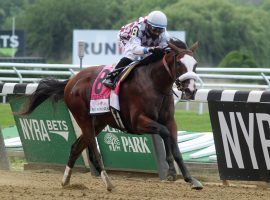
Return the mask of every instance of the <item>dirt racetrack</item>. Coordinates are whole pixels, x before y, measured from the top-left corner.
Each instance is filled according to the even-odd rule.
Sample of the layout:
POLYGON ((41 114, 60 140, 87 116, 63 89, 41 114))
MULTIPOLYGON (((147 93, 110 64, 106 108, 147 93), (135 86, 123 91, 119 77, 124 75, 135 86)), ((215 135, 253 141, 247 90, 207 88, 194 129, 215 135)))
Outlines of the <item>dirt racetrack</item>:
POLYGON ((90 173, 74 173, 71 179, 71 185, 66 188, 62 188, 60 184, 62 173, 54 170, 34 170, 30 171, 0 171, 0 200, 13 199, 25 199, 29 200, 44 199, 49 200, 68 199, 77 200, 89 199, 93 200, 110 199, 120 200, 135 199, 145 200, 150 199, 165 199, 163 200, 178 199, 187 200, 194 199, 215 199, 219 200, 223 199, 252 200, 269 200, 270 196, 270 189, 265 186, 261 185, 233 183, 235 185, 229 186, 223 186, 220 181, 214 182, 209 182, 203 181, 204 185, 204 189, 200 191, 191 190, 188 184, 187 184, 181 179, 174 182, 162 182, 156 177, 133 177, 121 174, 121 175, 113 173, 108 175, 112 178, 113 184, 117 187, 111 192, 107 192, 101 180, 102 179, 91 177, 90 173))

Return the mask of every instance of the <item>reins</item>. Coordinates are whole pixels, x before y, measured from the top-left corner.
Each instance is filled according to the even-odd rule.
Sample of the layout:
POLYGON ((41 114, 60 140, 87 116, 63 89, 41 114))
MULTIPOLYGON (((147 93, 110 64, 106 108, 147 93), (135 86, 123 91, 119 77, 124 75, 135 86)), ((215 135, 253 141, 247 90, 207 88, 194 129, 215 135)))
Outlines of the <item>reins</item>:
MULTIPOLYGON (((169 74, 172 79, 174 80, 176 75, 174 77, 172 74, 170 70, 169 71, 169 67, 165 58, 165 54, 162 60, 162 62, 166 70, 169 74)), ((171 95, 172 94, 173 94, 178 98, 180 97, 175 93, 173 89, 171 89, 172 93, 168 95, 167 96, 171 95)), ((176 66, 176 54, 174 54, 173 58, 174 56, 174 69, 176 66)), ((159 92, 161 93, 160 90, 159 92)))
MULTIPOLYGON (((170 48, 173 50, 174 50, 173 60, 173 64, 172 69, 175 69, 177 64, 177 57, 182 54, 186 54, 193 55, 193 51, 190 49, 181 49, 177 47, 173 44, 169 43, 169 45, 168 46, 164 48, 164 50, 169 47, 170 48)), ((177 75, 175 71, 173 72, 170 68, 167 62, 166 57, 167 53, 163 56, 162 61, 162 63, 172 80, 175 81, 177 75)), ((171 92, 168 94, 166 94, 156 88, 154 89, 158 91, 158 92, 165 96, 169 96, 173 94, 177 96, 178 98, 178 96, 171 88, 171 92)))
POLYGON ((174 79, 174 78, 170 70, 166 60, 165 58, 166 54, 163 56, 162 62, 166 70, 172 79, 174 79))
MULTIPOLYGON (((173 49, 173 50, 177 52, 178 53, 174 53, 173 58, 174 56, 174 64, 173 68, 175 69, 176 67, 176 62, 177 64, 176 58, 177 56, 178 58, 179 54, 187 54, 191 55, 194 53, 190 50, 186 49, 180 49, 175 46, 176 45, 170 44, 167 46, 173 49)), ((166 53, 163 57, 162 62, 165 68, 169 75, 172 79, 173 80, 177 79, 176 78, 176 74, 172 74, 172 71, 170 69, 166 60, 166 55, 167 55, 166 53)), ((167 48, 166 46, 165 50, 167 48)))

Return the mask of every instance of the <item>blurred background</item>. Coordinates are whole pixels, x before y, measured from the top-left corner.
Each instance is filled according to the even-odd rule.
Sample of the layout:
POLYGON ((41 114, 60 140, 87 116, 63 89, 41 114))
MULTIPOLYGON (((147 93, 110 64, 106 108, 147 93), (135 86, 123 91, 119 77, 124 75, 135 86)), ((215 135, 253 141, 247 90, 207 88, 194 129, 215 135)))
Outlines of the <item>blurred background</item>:
POLYGON ((21 57, 36 57, 43 58, 48 63, 72 63, 73 33, 74 30, 119 30, 121 26, 136 19, 138 17, 147 15, 151 10, 160 10, 167 14, 168 20, 168 30, 175 31, 184 31, 187 44, 190 45, 195 41, 199 41, 200 47, 196 55, 199 62, 199 67, 258 67, 262 68, 269 67, 270 61, 268 57, 270 54, 270 0, 154 0, 97 0, 76 0, 76 4, 74 0, 0 0, 0 57, 20 56, 21 57))

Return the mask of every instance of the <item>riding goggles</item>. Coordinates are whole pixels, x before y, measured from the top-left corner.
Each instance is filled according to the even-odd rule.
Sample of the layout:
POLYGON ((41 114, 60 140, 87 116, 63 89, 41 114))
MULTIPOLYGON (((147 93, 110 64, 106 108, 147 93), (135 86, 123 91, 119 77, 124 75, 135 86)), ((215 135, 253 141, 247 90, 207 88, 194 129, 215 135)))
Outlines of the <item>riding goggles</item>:
POLYGON ((155 27, 154 27, 150 25, 148 27, 150 32, 156 35, 159 35, 165 31, 165 28, 155 27))

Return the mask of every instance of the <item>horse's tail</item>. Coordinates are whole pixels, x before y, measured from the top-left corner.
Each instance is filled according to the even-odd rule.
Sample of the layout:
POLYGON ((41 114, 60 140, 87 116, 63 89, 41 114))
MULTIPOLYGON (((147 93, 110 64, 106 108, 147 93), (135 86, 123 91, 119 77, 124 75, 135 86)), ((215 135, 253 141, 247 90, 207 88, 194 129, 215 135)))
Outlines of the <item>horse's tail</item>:
POLYGON ((56 102, 64 98, 64 89, 67 84, 68 80, 62 81, 52 78, 45 78, 40 81, 38 86, 35 92, 30 95, 27 103, 26 106, 21 112, 17 113, 17 114, 21 115, 25 115, 29 114, 34 111, 36 107, 37 107, 43 102, 47 99, 50 98, 52 99, 52 102, 56 102))

